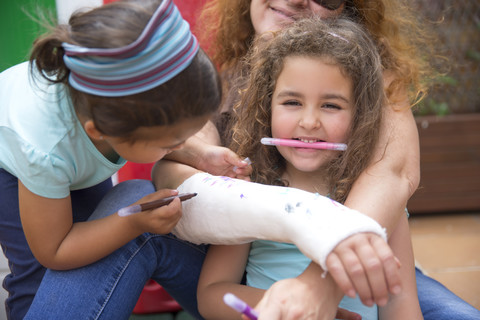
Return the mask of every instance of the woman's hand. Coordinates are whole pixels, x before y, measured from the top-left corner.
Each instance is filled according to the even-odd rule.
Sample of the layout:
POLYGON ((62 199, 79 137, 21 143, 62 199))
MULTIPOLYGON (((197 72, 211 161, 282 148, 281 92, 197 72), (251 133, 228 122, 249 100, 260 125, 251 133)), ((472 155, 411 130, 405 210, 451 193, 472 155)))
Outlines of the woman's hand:
POLYGON ((342 309, 337 309, 340 301, 343 295, 330 276, 322 277, 323 270, 317 265, 312 263, 303 274, 296 278, 282 280, 275 283, 267 290, 262 299, 255 308, 260 313, 259 320, 291 320, 295 319, 324 320, 330 320, 335 318, 354 320, 361 319, 361 315, 342 309))
POLYGON ((401 293, 400 264, 387 243, 380 236, 369 233, 358 233, 344 240, 337 245, 327 258, 326 263, 330 273, 338 285, 346 295, 353 298, 358 294, 363 303, 368 306, 372 306, 375 303, 383 307, 388 301, 389 293, 396 294, 401 293))

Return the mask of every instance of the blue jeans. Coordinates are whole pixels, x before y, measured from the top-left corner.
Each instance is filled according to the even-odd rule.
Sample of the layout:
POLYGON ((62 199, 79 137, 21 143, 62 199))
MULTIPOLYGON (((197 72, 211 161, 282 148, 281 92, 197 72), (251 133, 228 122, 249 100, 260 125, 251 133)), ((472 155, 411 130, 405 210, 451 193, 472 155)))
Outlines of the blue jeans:
MULTIPOLYGON (((171 235, 163 235, 143 234, 105 258, 88 266, 68 271, 47 271, 33 303, 25 319, 128 319, 133 309, 146 281, 151 278, 155 280, 166 289, 179 304, 192 315, 200 319, 197 309, 196 296, 196 289, 199 275, 206 251, 206 246, 197 246, 178 239, 171 235)), ((417 270, 417 282, 422 310, 426 320, 479 319, 479 311, 469 305, 440 284, 417 270)), ((116 212, 120 208, 133 203, 144 195, 153 192, 153 186, 150 181, 133 180, 124 182, 114 187, 98 206, 91 219, 96 219, 116 212)))
POLYGON ((480 319, 480 311, 469 304, 456 295, 440 283, 432 278, 425 275, 416 267, 416 277, 419 300, 421 309, 425 320, 432 320, 436 319, 449 320, 471 320, 480 319))
MULTIPOLYGON (((88 266, 68 271, 59 271, 47 270, 29 311, 25 319, 128 319, 147 280, 154 279, 187 311, 197 318, 201 318, 197 310, 196 295, 197 282, 206 252, 206 246, 198 246, 178 239, 172 235, 160 235, 145 233, 130 242, 110 255, 88 266)), ((145 180, 128 180, 114 187, 105 197, 90 218, 91 220, 115 213, 121 208, 131 204, 142 197, 155 191, 152 182, 145 180)))
MULTIPOLYGON (((3 282, 3 286, 9 293, 9 297, 4 301, 8 319, 22 319, 29 307, 39 286, 45 272, 45 268, 39 264, 31 252, 25 238, 20 220, 18 198, 18 179, 0 167, 0 241, 3 252, 8 260, 10 272, 5 278, 3 282)), ((103 182, 90 188, 75 191, 71 192, 73 218, 73 222, 86 221, 97 205, 103 197, 112 187, 111 178, 103 182)))

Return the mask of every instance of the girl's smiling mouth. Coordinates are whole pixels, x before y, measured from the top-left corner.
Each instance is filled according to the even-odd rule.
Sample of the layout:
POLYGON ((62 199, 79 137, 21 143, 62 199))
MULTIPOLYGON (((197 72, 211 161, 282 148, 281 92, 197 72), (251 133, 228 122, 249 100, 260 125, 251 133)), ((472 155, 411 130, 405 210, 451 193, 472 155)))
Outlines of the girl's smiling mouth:
POLYGON ((325 140, 322 140, 314 138, 292 138, 292 140, 300 141, 306 143, 312 143, 321 142, 325 142, 325 140))

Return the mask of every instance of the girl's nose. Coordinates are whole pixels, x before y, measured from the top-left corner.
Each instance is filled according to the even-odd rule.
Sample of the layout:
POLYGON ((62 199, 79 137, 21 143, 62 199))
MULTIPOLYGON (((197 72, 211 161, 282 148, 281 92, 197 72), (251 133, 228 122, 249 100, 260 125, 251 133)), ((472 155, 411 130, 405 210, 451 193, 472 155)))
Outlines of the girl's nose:
POLYGON ((320 126, 320 120, 317 114, 314 112, 304 111, 306 112, 303 112, 299 122, 299 125, 305 129, 310 130, 318 129, 320 126))

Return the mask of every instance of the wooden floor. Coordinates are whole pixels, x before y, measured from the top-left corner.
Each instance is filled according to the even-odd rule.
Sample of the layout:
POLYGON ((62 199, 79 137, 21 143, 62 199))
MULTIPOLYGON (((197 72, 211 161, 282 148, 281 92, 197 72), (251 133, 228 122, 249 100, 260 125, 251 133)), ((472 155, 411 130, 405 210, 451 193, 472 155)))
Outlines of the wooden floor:
POLYGON ((441 214, 433 214, 411 215, 409 220, 414 252, 417 263, 431 277, 439 281, 455 293, 478 309, 480 309, 480 212, 475 213, 441 214))

